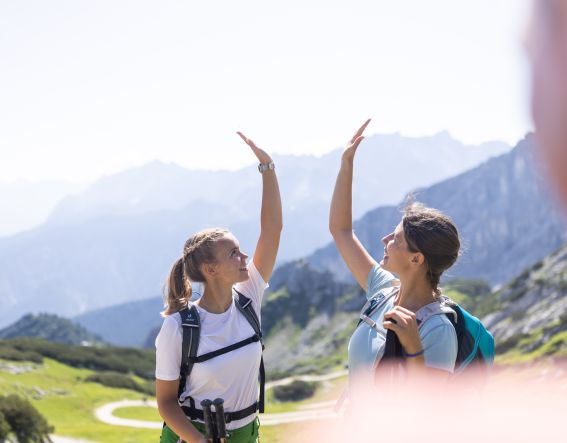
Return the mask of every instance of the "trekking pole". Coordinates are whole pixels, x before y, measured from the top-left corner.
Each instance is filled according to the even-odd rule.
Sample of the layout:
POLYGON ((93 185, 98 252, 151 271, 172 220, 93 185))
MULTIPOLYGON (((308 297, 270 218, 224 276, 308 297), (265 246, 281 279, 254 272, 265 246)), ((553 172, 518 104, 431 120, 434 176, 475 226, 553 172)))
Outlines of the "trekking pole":
POLYGON ((205 426, 205 438, 210 442, 216 442, 215 436, 215 432, 211 409, 212 401, 209 399, 205 399, 201 401, 201 405, 203 409, 203 413, 205 426))
POLYGON ((224 400, 221 398, 217 398, 212 402, 215 407, 216 419, 216 424, 217 436, 219 443, 226 443, 227 439, 226 426, 224 411, 224 400))

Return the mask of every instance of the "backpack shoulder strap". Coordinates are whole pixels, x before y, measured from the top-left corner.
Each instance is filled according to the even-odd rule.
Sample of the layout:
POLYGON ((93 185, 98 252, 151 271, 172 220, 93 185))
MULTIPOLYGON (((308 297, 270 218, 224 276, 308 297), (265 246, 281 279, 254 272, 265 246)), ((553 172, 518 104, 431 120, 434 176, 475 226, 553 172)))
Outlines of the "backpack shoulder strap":
MULTIPOLYGON (((259 337, 262 348, 262 352, 265 348, 261 328, 261 324, 252 304, 252 300, 235 289, 234 290, 237 295, 235 302, 237 308, 251 325, 255 333, 259 337)), ((265 370, 262 355, 259 369, 260 387, 259 412, 264 413, 265 393, 265 370)))
POLYGON ((458 315, 455 309, 455 305, 450 304, 444 297, 440 302, 434 302, 426 305, 419 309, 416 313, 416 318, 420 329, 426 321, 433 316, 438 315, 446 315, 453 325, 454 326, 458 324, 458 315))
POLYGON ((193 359, 197 356, 197 352, 199 344, 200 332, 200 318, 196 306, 190 303, 189 306, 179 311, 181 318, 181 324, 183 332, 182 345, 182 358, 180 370, 180 379, 178 393, 178 398, 181 402, 181 396, 185 389, 186 381, 190 374, 193 366, 193 359))
POLYGON ((384 303, 395 295, 400 288, 397 286, 393 286, 381 290, 367 301, 361 310, 358 322, 357 327, 363 322, 367 323, 371 328, 375 328, 376 324, 370 317, 375 313, 377 309, 383 305, 384 303))
POLYGON ((235 302, 237 308, 248 321, 252 327, 255 333, 259 336, 262 343, 262 348, 264 348, 262 338, 262 334, 260 322, 252 304, 252 300, 241 293, 235 289, 237 296, 235 302))

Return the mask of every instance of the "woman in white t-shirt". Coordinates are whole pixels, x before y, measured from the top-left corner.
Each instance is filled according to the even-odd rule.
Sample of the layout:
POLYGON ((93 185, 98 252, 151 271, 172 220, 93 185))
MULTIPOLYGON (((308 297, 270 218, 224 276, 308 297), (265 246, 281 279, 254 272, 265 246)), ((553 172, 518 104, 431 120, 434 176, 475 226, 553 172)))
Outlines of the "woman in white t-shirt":
POLYGON ((259 169, 262 176, 262 204, 260 218, 261 229, 253 259, 247 264, 248 256, 240 250, 238 240, 228 230, 219 228, 207 229, 191 236, 185 244, 182 257, 173 265, 167 284, 165 318, 156 342, 156 394, 159 411, 166 424, 163 429, 160 443, 178 442, 205 443, 203 422, 184 415, 190 402, 200 408, 201 400, 223 398, 226 413, 245 411, 247 415, 226 424, 230 443, 252 443, 257 440, 259 423, 257 415, 258 380, 262 349, 260 342, 256 341, 206 361, 195 363, 185 385, 185 389, 178 402, 183 334, 179 312, 189 305, 191 297, 191 281, 203 283, 203 294, 195 303, 200 321, 200 336, 197 357, 221 349, 251 337, 255 332, 250 323, 235 306, 235 297, 238 292, 249 298, 259 320, 261 300, 276 259, 282 226, 282 211, 278 184, 273 162, 269 155, 242 134, 237 133, 249 146, 260 162, 259 169))
POLYGON ((445 315, 431 315, 418 327, 416 316, 425 311, 435 309, 442 299, 438 286, 441 274, 455 263, 459 254, 460 244, 458 232, 452 221, 439 211, 416 204, 409 205, 395 230, 381 239, 384 246, 384 256, 379 263, 374 260, 355 235, 352 226, 352 186, 354 157, 357 147, 363 139, 362 133, 371 120, 367 120, 356 133, 343 153, 332 199, 329 226, 337 247, 355 279, 365 291, 371 307, 351 337, 348 351, 351 382, 357 378, 365 381, 370 376, 374 376, 378 364, 384 354, 387 331, 391 330, 396 334, 403 349, 408 374, 425 369, 428 375, 436 374, 444 377, 453 372, 457 353, 457 341, 455 329, 445 315))

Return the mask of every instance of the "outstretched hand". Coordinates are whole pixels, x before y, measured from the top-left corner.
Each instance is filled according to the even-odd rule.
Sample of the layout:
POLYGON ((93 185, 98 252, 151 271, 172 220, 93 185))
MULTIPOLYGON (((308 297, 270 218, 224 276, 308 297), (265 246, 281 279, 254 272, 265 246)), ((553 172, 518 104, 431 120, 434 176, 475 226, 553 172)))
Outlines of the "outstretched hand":
POLYGON ((266 164, 271 162, 272 160, 271 158, 265 151, 258 147, 256 145, 253 141, 240 132, 236 132, 242 139, 252 150, 261 164, 266 164))
POLYGON ((360 143, 364 138, 363 133, 366 128, 372 119, 368 119, 358 130, 351 139, 343 153, 343 158, 350 159, 352 160, 360 143))

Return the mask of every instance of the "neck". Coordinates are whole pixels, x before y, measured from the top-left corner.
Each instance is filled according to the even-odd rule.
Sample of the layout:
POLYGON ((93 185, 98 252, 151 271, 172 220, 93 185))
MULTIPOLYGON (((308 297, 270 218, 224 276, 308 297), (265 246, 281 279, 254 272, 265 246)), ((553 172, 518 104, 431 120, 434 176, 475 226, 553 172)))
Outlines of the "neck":
POLYGON ((199 306, 209 312, 217 314, 226 312, 229 308, 232 302, 232 284, 229 285, 216 282, 206 282, 203 294, 197 302, 199 306))
POLYGON ((424 306, 436 300, 434 292, 430 284, 427 280, 425 276, 419 275, 414 275, 402 278, 400 275, 400 288, 396 299, 395 304, 415 312, 424 306))

